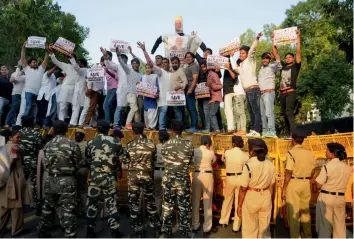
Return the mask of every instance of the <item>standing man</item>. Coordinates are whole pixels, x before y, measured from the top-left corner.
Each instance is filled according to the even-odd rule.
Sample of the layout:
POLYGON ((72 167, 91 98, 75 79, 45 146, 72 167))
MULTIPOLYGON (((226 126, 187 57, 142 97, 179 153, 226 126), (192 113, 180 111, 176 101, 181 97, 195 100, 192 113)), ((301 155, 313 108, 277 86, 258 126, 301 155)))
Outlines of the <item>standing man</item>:
POLYGON ((8 105, 11 100, 11 93, 13 89, 13 84, 9 81, 8 74, 7 66, 3 65, 0 70, 0 127, 1 125, 1 117, 3 113, 3 110, 6 105, 8 105))
POLYGON ((110 124, 104 120, 99 120, 97 129, 98 135, 93 140, 89 141, 86 150, 86 156, 90 170, 90 175, 88 190, 87 213, 87 237, 96 237, 95 229, 96 225, 98 204, 103 193, 105 204, 109 214, 108 221, 109 226, 112 231, 112 237, 120 237, 119 226, 120 225, 119 218, 119 214, 117 208, 117 200, 116 185, 118 172, 121 171, 119 158, 122 154, 122 145, 118 140, 108 135, 110 124))
POLYGON ((54 133, 56 135, 43 149, 45 157, 44 168, 48 170, 48 177, 45 182, 44 189, 44 202, 40 221, 38 227, 39 233, 38 238, 51 237, 50 233, 54 219, 54 214, 56 207, 61 206, 62 213, 58 214, 61 225, 64 230, 64 235, 71 238, 76 237, 76 230, 77 226, 76 222, 77 188, 76 181, 74 175, 82 159, 80 149, 76 142, 72 141, 65 137, 65 135, 68 129, 68 125, 62 121, 58 120, 53 123, 54 133))
MULTIPOLYGON (((172 90, 177 91, 182 91, 184 92, 186 87, 188 83, 186 75, 184 71, 180 67, 180 62, 179 58, 175 56, 171 58, 172 72, 171 76, 171 80, 172 90)), ((184 106, 175 106, 174 109, 177 121, 183 121, 183 116, 184 106)))
POLYGON ((193 147, 191 142, 182 138, 181 135, 184 129, 184 125, 183 122, 176 120, 172 120, 172 133, 174 137, 165 143, 162 147, 161 151, 164 162, 165 170, 162 182, 164 192, 163 211, 163 218, 162 231, 165 237, 171 237, 172 233, 172 215, 176 197, 177 197, 177 203, 179 210, 180 231, 182 232, 183 237, 189 237, 191 228, 190 225, 190 189, 191 185, 189 172, 189 168, 193 153, 193 147))
POLYGON ((154 143, 150 140, 143 136, 144 124, 137 122, 133 122, 133 134, 134 138, 126 147, 127 157, 123 159, 123 163, 128 166, 128 196, 130 212, 131 225, 135 233, 135 237, 145 237, 143 234, 143 218, 140 214, 141 209, 139 205, 141 205, 140 198, 141 191, 143 193, 145 205, 148 213, 149 223, 154 230, 154 237, 159 237, 160 224, 156 206, 154 196, 154 186, 152 176, 153 164, 155 159, 156 149, 154 143))
MULTIPOLYGON (((284 117, 287 127, 290 133, 296 129, 296 125, 295 121, 294 110, 296 98, 296 83, 297 79, 301 66, 301 49, 300 30, 296 30, 297 35, 297 39, 296 58, 293 53, 287 53, 285 57, 285 62, 281 61, 282 68, 281 72, 280 89, 280 101, 282 113, 284 117)), ((273 45, 273 53, 275 57, 279 56, 277 47, 273 45)))
POLYGON ((302 146, 303 141, 306 137, 306 134, 300 131, 294 131, 292 135, 292 142, 293 148, 288 153, 286 158, 285 175, 282 194, 282 199, 286 201, 286 206, 291 238, 312 238, 311 227, 310 203, 311 195, 310 181, 314 175, 315 171, 314 171, 316 160, 313 153, 302 146))

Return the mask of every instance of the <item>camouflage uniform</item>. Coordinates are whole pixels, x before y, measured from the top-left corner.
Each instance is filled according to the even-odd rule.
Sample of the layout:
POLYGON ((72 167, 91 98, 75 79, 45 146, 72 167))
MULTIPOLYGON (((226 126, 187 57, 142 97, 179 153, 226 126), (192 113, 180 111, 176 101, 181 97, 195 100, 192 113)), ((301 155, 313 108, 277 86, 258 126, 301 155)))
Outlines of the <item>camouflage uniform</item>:
POLYGON ((154 143, 143 135, 139 135, 126 146, 126 149, 128 156, 123 159, 123 164, 128 166, 128 172, 127 176, 128 180, 128 196, 130 212, 131 225, 136 234, 142 233, 143 227, 143 218, 140 213, 141 197, 140 199, 141 192, 143 192, 144 200, 148 214, 150 226, 159 231, 160 224, 154 197, 154 186, 152 176, 152 169, 156 151, 154 143))
POLYGON ((162 232, 169 234, 172 234, 172 214, 175 202, 175 198, 177 195, 177 203, 179 208, 180 222, 180 229, 184 236, 189 236, 190 232, 190 198, 190 187, 191 185, 189 173, 189 168, 193 153, 193 147, 190 141, 184 139, 177 135, 175 138, 171 139, 162 145, 162 150, 161 150, 164 162, 165 169, 162 184, 164 190, 163 213, 163 219, 162 232))
POLYGON ((80 149, 81 153, 83 157, 82 164, 80 164, 75 176, 76 176, 78 192, 78 215, 81 216, 86 214, 86 208, 87 196, 88 188, 87 183, 87 179, 89 171, 87 162, 84 156, 85 156, 85 152, 87 144, 87 141, 82 141, 77 143, 80 149))
POLYGON ((109 215, 108 220, 109 227, 113 230, 119 230, 119 214, 117 208, 117 195, 116 187, 117 171, 120 170, 120 165, 119 158, 122 153, 122 146, 119 140, 115 139, 111 136, 100 134, 89 142, 86 149, 86 156, 90 169, 91 174, 90 176, 88 189, 87 212, 87 227, 93 229, 96 227, 96 218, 98 205, 102 192, 109 215))
POLYGON ((62 135, 58 135, 44 147, 45 160, 44 167, 48 170, 49 174, 44 186, 44 205, 43 205, 41 218, 39 224, 39 232, 44 234, 48 233, 51 229, 54 217, 53 215, 55 208, 60 207, 61 205, 63 213, 59 215, 60 222, 65 232, 65 237, 74 237, 76 234, 77 223, 76 225, 76 207, 77 187, 74 175, 80 162, 81 164, 82 158, 79 147, 76 142, 68 139, 62 135))
POLYGON ((33 204, 37 206, 38 201, 37 198, 36 177, 37 173, 37 163, 39 151, 42 146, 42 138, 39 131, 29 127, 24 127, 19 131, 21 135, 20 138, 20 153, 23 160, 25 178, 27 181, 30 176, 31 180, 31 188, 33 204))

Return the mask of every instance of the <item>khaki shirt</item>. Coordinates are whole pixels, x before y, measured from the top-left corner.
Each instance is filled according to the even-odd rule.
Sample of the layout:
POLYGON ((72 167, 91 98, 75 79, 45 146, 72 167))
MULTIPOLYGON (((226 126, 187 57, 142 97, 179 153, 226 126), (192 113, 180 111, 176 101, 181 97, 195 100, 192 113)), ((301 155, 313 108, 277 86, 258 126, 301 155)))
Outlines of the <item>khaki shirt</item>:
POLYGON ((292 173, 293 178, 294 177, 310 177, 312 171, 315 167, 316 161, 314 154, 310 151, 306 149, 301 145, 295 145, 289 152, 286 157, 286 167, 285 165, 286 170, 294 171, 292 173))
POLYGON ((247 161, 247 165, 249 166, 251 173, 251 179, 249 176, 249 171, 245 164, 243 168, 242 174, 241 177, 241 186, 244 187, 248 187, 260 189, 268 188, 271 184, 275 183, 275 168, 273 164, 270 160, 258 161, 257 157, 253 157, 247 161))
POLYGON ((214 151, 207 149, 206 146, 203 145, 198 148, 194 149, 194 154, 193 158, 194 166, 194 170, 198 170, 203 171, 201 170, 208 171, 212 171, 212 164, 216 161, 216 157, 214 151))
POLYGON ((236 147, 235 148, 228 150, 226 150, 224 156, 222 157, 222 161, 224 161, 226 166, 226 172, 229 173, 238 173, 242 172, 243 167, 245 163, 249 160, 249 158, 246 152, 242 151, 240 148, 236 147))
POLYGON ((348 181, 350 177, 351 171, 350 167, 345 163, 341 161, 337 158, 335 158, 331 160, 326 164, 327 172, 327 174, 324 167, 324 165, 322 168, 317 178, 316 177, 316 182, 322 185, 323 185, 321 189, 331 192, 346 192, 348 181))

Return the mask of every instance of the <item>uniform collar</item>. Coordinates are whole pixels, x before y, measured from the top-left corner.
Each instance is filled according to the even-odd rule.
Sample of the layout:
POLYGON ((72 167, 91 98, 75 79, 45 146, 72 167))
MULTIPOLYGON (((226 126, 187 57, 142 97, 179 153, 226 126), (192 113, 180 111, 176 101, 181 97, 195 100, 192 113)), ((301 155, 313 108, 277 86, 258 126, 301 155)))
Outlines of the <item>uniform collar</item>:
POLYGON ((339 158, 334 158, 330 160, 327 164, 336 164, 340 162, 339 158))
POLYGON ((292 147, 294 148, 303 148, 303 146, 299 144, 298 144, 294 146, 292 147))

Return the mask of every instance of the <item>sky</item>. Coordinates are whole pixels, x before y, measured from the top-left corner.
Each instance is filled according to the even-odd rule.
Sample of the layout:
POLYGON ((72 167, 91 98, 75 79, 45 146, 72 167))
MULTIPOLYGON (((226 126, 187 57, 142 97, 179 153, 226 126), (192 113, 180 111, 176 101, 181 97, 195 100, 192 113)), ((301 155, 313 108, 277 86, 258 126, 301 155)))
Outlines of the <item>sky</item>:
MULTIPOLYGON (((286 17, 285 11, 300 1, 296 0, 273 0, 269 1, 259 0, 219 0, 215 1, 207 0, 181 0, 177 1, 165 0, 137 0, 133 1, 121 0, 57 0, 63 11, 68 12, 75 15, 78 23, 90 29, 90 33, 84 44, 90 55, 92 63, 98 63, 101 56, 100 47, 109 48, 111 39, 128 41, 133 48, 133 53, 145 60, 141 50, 137 46, 136 42, 139 41, 145 42, 147 50, 149 54, 157 38, 163 34, 174 33, 174 16, 183 16, 183 29, 185 34, 189 34, 193 31, 197 31, 199 36, 207 46, 215 51, 227 44, 229 41, 239 36, 249 28, 257 32, 261 31, 264 24, 269 24, 273 23, 279 26, 286 17)), ((163 45, 161 44, 154 55, 159 54, 164 55, 163 45)))

